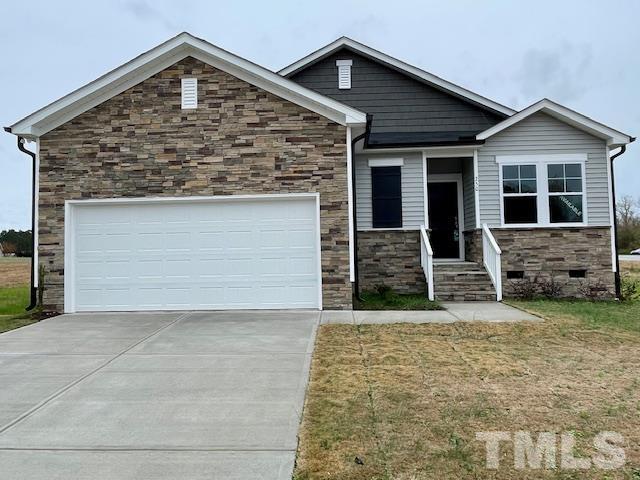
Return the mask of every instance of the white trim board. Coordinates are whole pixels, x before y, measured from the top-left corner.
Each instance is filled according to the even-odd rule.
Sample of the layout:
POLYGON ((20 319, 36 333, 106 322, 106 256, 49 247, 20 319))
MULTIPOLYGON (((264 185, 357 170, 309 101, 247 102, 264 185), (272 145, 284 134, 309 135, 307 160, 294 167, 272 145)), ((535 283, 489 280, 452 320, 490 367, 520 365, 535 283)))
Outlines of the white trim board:
POLYGON ((366 125, 366 117, 364 113, 330 98, 319 94, 271 71, 187 33, 183 32, 80 88, 44 107, 11 125, 11 133, 22 136, 35 137, 42 135, 82 113, 150 77, 186 57, 191 56, 227 73, 326 117, 342 125, 366 125))
POLYGON ((296 193, 294 194, 268 194, 246 195, 205 196, 183 197, 151 197, 92 199, 66 200, 64 204, 64 291, 64 313, 72 313, 76 312, 75 286, 74 230, 75 210, 84 206, 153 204, 190 203, 222 203, 263 200, 270 201, 284 201, 296 199, 309 199, 314 201, 316 214, 315 219, 316 233, 315 246, 317 254, 318 290, 318 309, 322 310, 323 301, 322 286, 322 262, 320 204, 320 193, 296 193))
POLYGON ((345 47, 351 50, 385 64, 417 79, 492 110, 507 115, 515 114, 514 110, 423 70, 390 56, 347 37, 342 37, 282 69, 278 73, 284 76, 292 75, 306 66, 316 62, 345 47))
POLYGON ((368 165, 370 168, 375 167, 404 166, 404 158, 372 158, 368 160, 368 165))
POLYGON ((526 155, 497 155, 495 158, 496 163, 500 164, 507 163, 511 164, 536 163, 586 163, 588 159, 588 155, 585 153, 583 154, 548 154, 526 155))
POLYGON ((608 145, 613 146, 618 146, 627 144, 635 140, 634 138, 619 131, 607 126, 579 113, 545 98, 537 102, 488 129, 476 135, 476 140, 485 140, 538 112, 543 112, 567 124, 607 141, 608 145))

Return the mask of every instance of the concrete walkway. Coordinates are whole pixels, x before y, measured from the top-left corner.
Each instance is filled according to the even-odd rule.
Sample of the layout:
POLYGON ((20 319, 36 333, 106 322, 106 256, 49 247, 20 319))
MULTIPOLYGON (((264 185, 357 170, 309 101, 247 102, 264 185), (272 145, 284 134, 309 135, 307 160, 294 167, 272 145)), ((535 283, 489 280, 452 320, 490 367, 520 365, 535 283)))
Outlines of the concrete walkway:
POLYGON ((62 315, 0 336, 0 477, 10 479, 49 480, 202 480, 291 479, 298 430, 319 312, 214 312, 210 313, 165 313, 62 315))
POLYGON ((325 324, 330 323, 357 324, 418 323, 445 323, 481 321, 490 322, 505 322, 542 321, 540 318, 505 304, 496 302, 452 302, 441 304, 446 310, 418 311, 322 311, 320 323, 325 324))

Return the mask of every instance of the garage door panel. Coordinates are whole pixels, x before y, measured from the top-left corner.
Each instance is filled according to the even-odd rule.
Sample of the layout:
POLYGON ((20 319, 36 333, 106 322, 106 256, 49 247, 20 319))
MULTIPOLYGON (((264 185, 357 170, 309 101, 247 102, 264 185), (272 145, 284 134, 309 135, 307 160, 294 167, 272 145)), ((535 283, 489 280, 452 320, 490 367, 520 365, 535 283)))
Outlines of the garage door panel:
POLYGON ((266 198, 257 200, 236 200, 112 205, 74 204, 73 253, 73 287, 76 310, 216 309, 233 308, 319 308, 319 293, 317 207, 315 198, 302 198, 283 200, 266 198))

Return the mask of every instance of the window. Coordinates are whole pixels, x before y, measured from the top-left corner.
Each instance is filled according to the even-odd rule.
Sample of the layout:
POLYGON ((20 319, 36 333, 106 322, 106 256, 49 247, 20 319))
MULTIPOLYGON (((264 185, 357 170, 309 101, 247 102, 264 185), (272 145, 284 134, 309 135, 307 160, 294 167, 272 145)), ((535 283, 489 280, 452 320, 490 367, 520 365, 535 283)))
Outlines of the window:
POLYGON ((507 279, 524 279, 524 271, 522 270, 509 270, 511 271, 507 271, 507 279))
POLYGON ((587 154, 551 154, 547 155, 524 155, 496 156, 500 175, 500 191, 502 224, 506 226, 568 226, 587 223, 587 197, 585 185, 585 166, 587 159, 587 154))
POLYGON ((393 228, 402 227, 402 209, 401 186, 401 166, 386 166, 384 167, 371 167, 372 196, 372 206, 373 228, 393 228))
POLYGON ((582 164, 548 164, 547 168, 549 204, 549 217, 550 223, 583 223, 582 164))
POLYGON ((183 109, 193 109, 197 108, 197 78, 181 78, 181 85, 182 88, 181 93, 181 105, 183 109))
POLYGON ((504 224, 534 224, 538 222, 537 195, 537 178, 535 165, 502 165, 502 185, 504 213, 504 224))
POLYGON ((351 72, 352 60, 337 60, 336 63, 338 70, 338 89, 351 89, 351 72))

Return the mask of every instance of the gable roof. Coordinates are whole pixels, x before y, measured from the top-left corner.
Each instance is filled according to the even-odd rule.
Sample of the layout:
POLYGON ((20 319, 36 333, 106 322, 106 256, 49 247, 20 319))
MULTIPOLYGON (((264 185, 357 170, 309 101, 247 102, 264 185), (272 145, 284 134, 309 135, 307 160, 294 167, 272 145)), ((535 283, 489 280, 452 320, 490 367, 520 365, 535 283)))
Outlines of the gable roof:
POLYGON ((611 128, 588 117, 552 101, 548 99, 544 98, 488 129, 476 135, 476 139, 483 141, 492 136, 529 117, 535 113, 542 112, 568 124, 602 139, 606 140, 608 145, 612 147, 620 146, 633 142, 635 138, 611 128))
POLYGON ((388 55, 349 38, 344 36, 282 69, 278 73, 283 76, 290 76, 343 48, 349 49, 386 65, 423 82, 501 114, 509 116, 517 112, 516 111, 430 73, 388 55))
POLYGON ((36 137, 42 135, 95 106, 107 100, 189 56, 193 57, 274 94, 326 117, 340 124, 364 126, 366 122, 366 115, 358 110, 306 88, 278 74, 185 32, 183 32, 80 88, 29 115, 5 129, 17 135, 28 137, 36 137))

